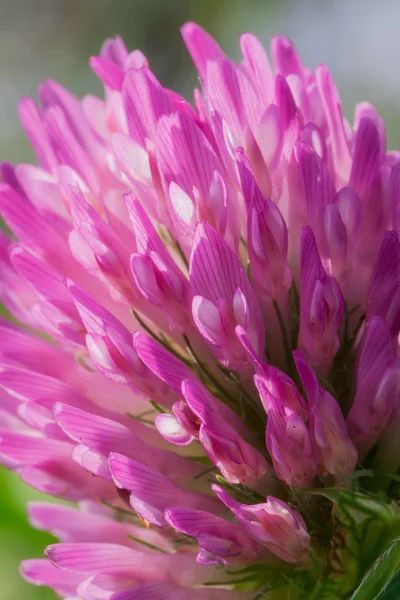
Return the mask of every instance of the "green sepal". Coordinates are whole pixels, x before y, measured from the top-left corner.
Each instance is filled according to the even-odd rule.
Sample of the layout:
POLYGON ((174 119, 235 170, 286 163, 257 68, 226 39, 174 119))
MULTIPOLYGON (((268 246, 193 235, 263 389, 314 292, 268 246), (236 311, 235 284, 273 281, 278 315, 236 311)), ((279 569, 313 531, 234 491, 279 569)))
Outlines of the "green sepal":
MULTIPOLYGON (((385 496, 357 492, 341 488, 327 488, 316 490, 307 490, 306 493, 322 496, 332 501, 333 536, 330 550, 326 556, 325 563, 318 582, 312 592, 305 596, 306 600, 334 600, 351 598, 353 600, 375 600, 375 595, 353 596, 355 587, 360 586, 360 580, 375 572, 377 566, 385 555, 397 565, 394 554, 400 550, 396 539, 400 534, 400 509, 398 503, 388 502, 385 496)), ((379 600, 393 600, 399 596, 382 596, 379 600)), ((381 592, 383 585, 377 586, 377 592, 381 592)), ((385 568, 381 566, 382 574, 385 568)))
POLYGON ((350 600, 398 600, 400 597, 400 539, 396 539, 390 546, 375 562, 371 568, 364 577, 361 583, 352 596, 350 600))

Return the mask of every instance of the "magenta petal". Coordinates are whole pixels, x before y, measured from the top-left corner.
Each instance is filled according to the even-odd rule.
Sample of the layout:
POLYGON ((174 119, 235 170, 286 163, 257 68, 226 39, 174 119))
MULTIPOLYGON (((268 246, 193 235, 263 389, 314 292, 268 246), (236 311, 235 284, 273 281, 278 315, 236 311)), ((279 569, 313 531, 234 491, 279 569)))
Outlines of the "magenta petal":
POLYGON ((272 91, 272 73, 268 58, 262 45, 255 35, 244 33, 240 38, 240 44, 242 52, 258 93, 262 101, 267 104, 271 101, 272 91))
POLYGON ((331 139, 333 163, 338 176, 340 183, 347 182, 350 174, 351 162, 349 144, 345 130, 339 94, 331 75, 329 71, 325 65, 320 65, 316 70, 316 80, 320 94, 327 124, 331 139))
POLYGON ((370 118, 364 117, 360 123, 356 133, 354 153, 352 169, 350 177, 350 184, 355 190, 361 198, 365 198, 370 192, 372 186, 378 176, 378 172, 380 165, 382 150, 378 132, 376 126, 370 118))
POLYGON ((396 232, 392 231, 385 233, 371 277, 367 301, 367 318, 369 322, 375 316, 380 316, 385 319, 390 327, 393 334, 398 333, 400 326, 400 315, 398 305, 398 291, 400 280, 400 244, 396 232))
POLYGON ((158 120, 161 116, 173 112, 174 107, 165 91, 150 70, 145 67, 138 69, 132 69, 128 70, 124 78, 122 91, 123 99, 127 117, 128 129, 130 136, 137 142, 144 146, 146 137, 150 139, 154 138, 155 131, 158 120))
POLYGON ((90 65, 93 70, 100 79, 109 87, 114 90, 120 91, 122 87, 123 77, 123 73, 122 69, 108 59, 104 57, 92 57, 90 60, 90 65))
POLYGON ((347 420, 351 438, 362 455, 371 447, 381 433, 388 426, 393 413, 396 394, 399 378, 399 360, 393 358, 389 327, 385 321, 379 317, 374 317, 368 327, 364 340, 359 362, 356 395, 347 420))
POLYGON ((215 40, 203 29, 198 25, 188 21, 181 29, 181 33, 185 43, 199 73, 201 78, 205 79, 207 64, 207 62, 224 56, 223 52, 215 40))
POLYGON ((101 573, 125 573, 130 571, 135 556, 135 552, 127 547, 114 544, 74 543, 65 543, 63 544, 55 544, 47 547, 45 553, 52 563, 60 568, 79 573, 90 575, 95 575, 101 573))
POLYGON ((84 576, 78 573, 73 573, 60 569, 55 566, 47 559, 34 559, 23 561, 20 567, 20 571, 25 580, 36 585, 44 585, 54 588, 59 594, 71 596, 75 594, 80 583, 84 580, 84 576))
POLYGON ((186 535, 197 538, 201 549, 196 560, 202 564, 234 564, 241 561, 247 561, 256 559, 260 551, 257 545, 239 525, 230 523, 219 517, 203 511, 181 508, 168 508, 164 516, 170 525, 186 535))
MULTIPOLYGON (((235 316, 234 301, 237 290, 241 289, 240 293, 247 303, 249 319, 245 326, 247 332, 253 343, 256 352, 261 354, 264 346, 263 325, 263 320, 258 300, 249 282, 244 270, 235 254, 216 232, 211 228, 207 222, 202 222, 197 225, 190 263, 190 280, 192 295, 196 297, 200 296, 213 303, 219 307, 221 323, 226 332, 225 336, 231 339, 230 345, 233 349, 236 342, 234 332, 236 325, 244 326, 238 313, 235 316)), ((239 357, 231 358, 229 349, 225 347, 225 353, 222 359, 226 365, 238 370, 245 368, 246 357, 240 358, 240 351, 236 351, 239 357)), ((200 305, 195 304, 195 318, 198 318, 200 305)), ((218 325, 218 320, 213 319, 213 328, 217 327, 217 332, 221 330, 218 325)), ((206 326, 205 331, 206 337, 209 333, 206 326)))
POLYGON ((131 494, 130 499, 131 505, 143 518, 151 523, 161 526, 165 526, 164 510, 168 506, 173 505, 190 506, 194 508, 207 508, 212 511, 218 510, 219 504, 213 499, 184 489, 176 486, 164 475, 157 471, 117 453, 112 453, 109 460, 110 468, 114 481, 119 488, 129 490, 131 494))

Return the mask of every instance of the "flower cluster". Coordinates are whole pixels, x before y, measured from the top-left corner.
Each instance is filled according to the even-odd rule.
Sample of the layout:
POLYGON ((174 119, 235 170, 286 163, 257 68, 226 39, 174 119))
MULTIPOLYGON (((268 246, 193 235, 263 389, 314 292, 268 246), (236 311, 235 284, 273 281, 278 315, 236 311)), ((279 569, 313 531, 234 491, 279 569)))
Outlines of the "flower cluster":
POLYGON ((251 600, 270 587, 271 573, 302 573, 301 585, 311 587, 313 558, 329 564, 333 533, 327 525, 333 507, 311 490, 348 489, 356 470, 368 466, 395 473, 400 465, 400 450, 388 442, 398 432, 400 363, 397 350, 400 327, 400 153, 386 151, 384 122, 369 103, 357 104, 353 126, 343 118, 338 92, 326 66, 308 69, 289 40, 281 36, 272 40, 272 65, 258 39, 247 33, 240 38, 243 60, 235 65, 209 35, 190 22, 181 30, 202 82, 191 103, 159 83, 139 49, 129 54, 120 38, 107 41, 90 65, 104 84, 105 100, 88 95, 81 102, 53 80, 39 85, 39 109, 30 98, 20 101, 20 119, 38 158, 40 166, 1 164, 0 211, 12 234, 0 237, 1 300, 15 319, 0 322, 0 459, 34 488, 77 504, 32 503, 28 509, 31 522, 62 540, 46 549, 46 558, 24 561, 21 573, 32 583, 50 586, 63 598, 89 600, 251 600))

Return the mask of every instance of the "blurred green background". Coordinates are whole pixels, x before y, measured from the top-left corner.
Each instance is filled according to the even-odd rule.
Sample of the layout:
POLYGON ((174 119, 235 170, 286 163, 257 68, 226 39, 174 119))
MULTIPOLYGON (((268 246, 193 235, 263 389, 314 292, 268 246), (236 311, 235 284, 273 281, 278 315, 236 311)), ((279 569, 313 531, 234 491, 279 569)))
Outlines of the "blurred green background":
MULTIPOLYGON (((400 42, 398 27, 400 20, 400 3, 393 0, 258 0, 83 0, 0 0, 0 159, 18 162, 30 161, 33 157, 18 122, 16 104, 20 97, 35 94, 38 81, 53 77, 80 96, 89 93, 101 93, 101 86, 88 67, 88 56, 97 54, 104 38, 120 33, 129 48, 141 48, 149 58, 152 68, 164 85, 178 90, 191 100, 191 91, 198 82, 190 60, 180 39, 179 28, 186 20, 195 20, 216 36, 226 51, 234 58, 238 57, 237 37, 244 31, 250 31, 258 35, 266 46, 274 34, 283 33, 294 40, 306 63, 313 67, 322 61, 328 64, 338 82, 347 118, 351 119, 355 101, 368 100, 377 105, 387 123, 389 148, 400 147, 400 122, 399 113, 400 79, 398 65, 400 42)), ((54 598, 52 592, 43 588, 34 588, 23 582, 18 573, 18 564, 24 558, 40 557, 45 546, 53 540, 49 535, 31 529, 26 520, 24 507, 27 501, 41 496, 20 483, 15 475, 0 470, 0 600, 44 599, 54 598)))

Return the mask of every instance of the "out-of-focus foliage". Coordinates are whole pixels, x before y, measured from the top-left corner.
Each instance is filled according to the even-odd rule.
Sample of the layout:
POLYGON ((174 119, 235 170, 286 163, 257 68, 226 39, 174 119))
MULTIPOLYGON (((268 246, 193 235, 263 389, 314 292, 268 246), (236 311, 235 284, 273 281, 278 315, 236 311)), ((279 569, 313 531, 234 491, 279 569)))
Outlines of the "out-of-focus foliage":
POLYGON ((214 35, 220 39, 225 26, 232 22, 231 35, 221 41, 229 53, 236 44, 238 36, 243 30, 244 24, 234 18, 246 9, 250 17, 248 27, 252 28, 253 15, 259 14, 268 15, 273 7, 279 5, 278 0, 196 0, 189 2, 177 0, 76 0, 0 0, 0 84, 2 91, 0 102, 0 124, 2 131, 0 142, 0 158, 18 161, 31 160, 32 156, 18 123, 16 104, 21 96, 34 94, 39 81, 49 78, 55 78, 76 94, 101 93, 101 86, 88 67, 88 56, 98 53, 105 38, 120 34, 129 48, 140 48, 150 59, 151 67, 164 85, 178 89, 183 93, 191 91, 198 84, 190 58, 183 45, 179 30, 183 23, 190 20, 199 22, 214 35))
POLYGON ((31 600, 50 600, 54 598, 53 592, 44 588, 36 588, 28 584, 19 577, 18 568, 22 557, 28 558, 41 557, 44 547, 54 540, 51 536, 43 532, 39 532, 31 528, 26 519, 26 501, 45 498, 42 494, 36 493, 20 482, 16 475, 8 473, 1 467, 0 474, 0 569, 1 590, 0 595, 2 600, 20 600, 24 598, 31 600))

